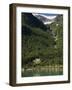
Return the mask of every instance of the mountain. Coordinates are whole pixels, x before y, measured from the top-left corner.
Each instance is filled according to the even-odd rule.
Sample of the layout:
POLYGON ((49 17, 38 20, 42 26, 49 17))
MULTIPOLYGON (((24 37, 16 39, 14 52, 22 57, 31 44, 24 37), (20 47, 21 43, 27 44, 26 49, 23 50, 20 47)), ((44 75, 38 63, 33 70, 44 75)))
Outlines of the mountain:
MULTIPOLYGON (((57 15, 57 17, 55 19, 54 23, 50 24, 50 26, 53 31, 55 37, 56 45, 57 50, 59 54, 58 57, 62 59, 61 60, 63 60, 62 57, 63 59, 63 15, 57 15)), ((61 62, 62 64, 62 61, 61 62)))
MULTIPOLYGON (((39 58, 40 58, 42 62, 44 57, 46 61, 47 60, 49 56, 48 53, 49 55, 50 50, 53 50, 49 48, 53 48, 55 43, 54 38, 50 29, 49 26, 44 25, 42 21, 41 21, 33 15, 31 14, 33 13, 22 13, 22 62, 23 66, 25 64, 31 64, 34 59, 38 57, 39 58)), ((50 52, 53 53, 53 52, 54 51, 50 52)))
POLYGON ((24 24, 26 24, 32 27, 35 27, 40 28, 44 30, 47 30, 47 28, 43 23, 42 21, 41 21, 37 18, 32 15, 32 13, 22 13, 22 24, 26 25, 24 24))
POLYGON ((56 15, 52 16, 47 15, 49 16, 42 14, 32 14, 41 21, 46 25, 47 24, 49 24, 53 23, 56 17, 56 15))

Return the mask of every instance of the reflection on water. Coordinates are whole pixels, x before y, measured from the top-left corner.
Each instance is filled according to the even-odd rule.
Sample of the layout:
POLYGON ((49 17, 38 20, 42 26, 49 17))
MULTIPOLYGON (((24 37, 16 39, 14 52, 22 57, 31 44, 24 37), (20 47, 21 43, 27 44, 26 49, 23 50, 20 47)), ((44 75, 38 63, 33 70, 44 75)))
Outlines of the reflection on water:
POLYGON ((26 77, 37 76, 47 76, 58 75, 62 75, 63 73, 63 67, 61 66, 48 66, 46 67, 37 67, 25 69, 22 69, 22 77, 26 77))

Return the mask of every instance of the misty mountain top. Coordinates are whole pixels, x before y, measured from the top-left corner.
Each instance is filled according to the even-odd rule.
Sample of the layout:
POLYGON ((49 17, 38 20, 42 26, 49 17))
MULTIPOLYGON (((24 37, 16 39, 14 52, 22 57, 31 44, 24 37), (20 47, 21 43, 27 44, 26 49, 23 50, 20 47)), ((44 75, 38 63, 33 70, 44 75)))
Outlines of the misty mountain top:
POLYGON ((43 14, 37 13, 33 13, 33 15, 45 24, 49 24, 53 23, 55 19, 57 16, 57 14, 43 14))

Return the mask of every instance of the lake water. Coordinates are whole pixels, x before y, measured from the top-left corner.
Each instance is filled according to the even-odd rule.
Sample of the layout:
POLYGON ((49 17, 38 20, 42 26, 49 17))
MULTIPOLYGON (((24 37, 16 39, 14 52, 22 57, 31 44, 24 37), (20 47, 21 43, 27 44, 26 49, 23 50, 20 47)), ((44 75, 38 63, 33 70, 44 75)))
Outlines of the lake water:
POLYGON ((53 67, 49 68, 44 67, 46 68, 37 68, 31 69, 33 68, 27 69, 25 69, 22 73, 22 77, 26 77, 39 76, 50 76, 59 75, 63 75, 63 68, 61 67, 55 67, 57 68, 53 67))

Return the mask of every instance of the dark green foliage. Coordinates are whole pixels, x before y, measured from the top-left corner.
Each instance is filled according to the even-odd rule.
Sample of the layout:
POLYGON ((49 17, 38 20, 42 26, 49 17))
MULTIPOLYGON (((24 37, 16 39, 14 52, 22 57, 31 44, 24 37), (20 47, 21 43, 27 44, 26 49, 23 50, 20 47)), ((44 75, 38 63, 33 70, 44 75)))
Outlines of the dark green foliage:
POLYGON ((55 35, 56 47, 58 52, 58 56, 60 60, 59 63, 63 64, 61 63, 63 63, 62 59, 63 61, 63 16, 62 15, 58 15, 56 19, 55 18, 55 22, 50 25, 50 26, 53 31, 55 35))
POLYGON ((61 17, 62 19, 62 16, 58 16, 54 23, 53 23, 49 26, 50 25, 46 26, 40 21, 30 13, 22 13, 22 67, 36 66, 35 65, 34 63, 33 65, 33 60, 36 58, 40 58, 41 62, 39 65, 43 66, 46 65, 53 64, 51 65, 56 64, 61 64, 63 63, 62 54, 63 44, 62 46, 63 41, 62 39, 63 37, 62 32, 63 34, 62 20, 60 19, 61 20, 57 19, 61 17), (56 25, 58 22, 59 26, 57 27, 56 25), (52 34, 53 32, 54 34, 54 35, 52 34), (56 45, 56 49, 55 47, 56 45))
POLYGON ((26 24, 31 26, 32 27, 40 28, 44 30, 47 30, 47 28, 42 22, 32 15, 32 13, 22 13, 22 25, 25 25, 26 24))

